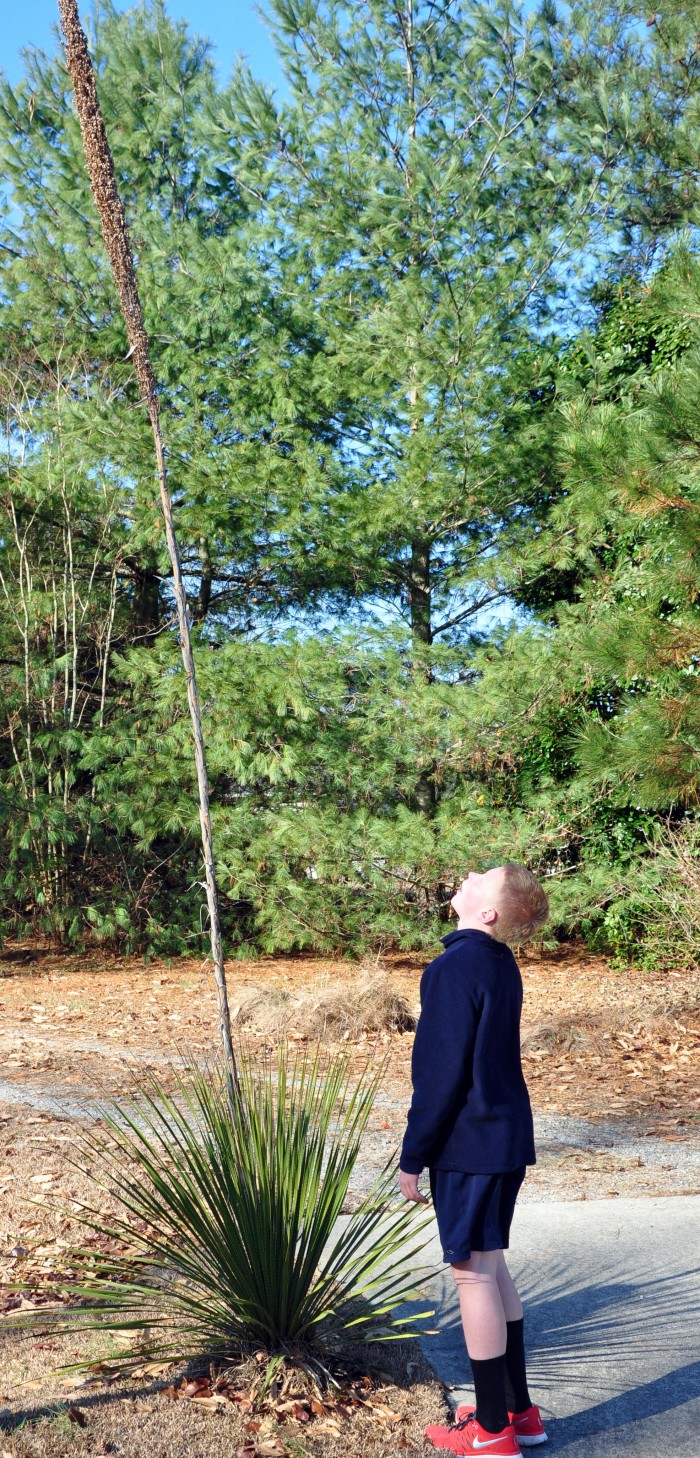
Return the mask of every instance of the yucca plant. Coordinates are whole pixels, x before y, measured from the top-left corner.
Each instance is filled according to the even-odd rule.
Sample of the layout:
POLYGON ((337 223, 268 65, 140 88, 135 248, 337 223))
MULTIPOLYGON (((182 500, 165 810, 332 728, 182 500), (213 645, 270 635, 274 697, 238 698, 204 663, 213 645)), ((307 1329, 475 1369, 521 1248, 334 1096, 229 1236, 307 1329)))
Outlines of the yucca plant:
POLYGON ((292 1056, 282 1043, 275 1055, 256 1058, 241 1045, 238 1052, 240 1095, 233 1113, 221 1068, 174 1070, 171 1092, 154 1075, 140 1080, 131 1097, 104 1109, 104 1128, 85 1137, 80 1162, 98 1186, 118 1202, 119 1214, 106 1218, 89 1209, 81 1217, 111 1253, 104 1255, 88 1247, 71 1255, 76 1277, 69 1290, 78 1303, 53 1315, 60 1329, 80 1327, 134 1332, 134 1344, 118 1358, 125 1368, 146 1358, 172 1361, 200 1356, 233 1360, 261 1345, 269 1354, 300 1354, 323 1365, 323 1355, 346 1342, 418 1335, 416 1322, 433 1312, 403 1318, 393 1313, 426 1280, 427 1270, 415 1261, 424 1244, 425 1212, 394 1198, 394 1156, 348 1220, 337 1226, 383 1069, 369 1062, 355 1080, 345 1053, 323 1058, 320 1048, 292 1056))

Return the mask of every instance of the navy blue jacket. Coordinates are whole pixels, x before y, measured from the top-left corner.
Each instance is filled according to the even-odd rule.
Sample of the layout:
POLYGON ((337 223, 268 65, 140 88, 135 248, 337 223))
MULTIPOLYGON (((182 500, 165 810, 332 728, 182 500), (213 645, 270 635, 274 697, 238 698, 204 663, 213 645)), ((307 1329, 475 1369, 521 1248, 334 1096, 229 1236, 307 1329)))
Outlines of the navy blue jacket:
POLYGON ((532 1112, 520 1058, 520 1020, 523 992, 519 969, 510 948, 479 929, 462 929, 441 938, 445 949, 424 971, 420 987, 421 1007, 412 1056, 413 1094, 399 1166, 406 1172, 419 1173, 424 1167, 479 1173, 505 1172, 535 1162, 532 1112))

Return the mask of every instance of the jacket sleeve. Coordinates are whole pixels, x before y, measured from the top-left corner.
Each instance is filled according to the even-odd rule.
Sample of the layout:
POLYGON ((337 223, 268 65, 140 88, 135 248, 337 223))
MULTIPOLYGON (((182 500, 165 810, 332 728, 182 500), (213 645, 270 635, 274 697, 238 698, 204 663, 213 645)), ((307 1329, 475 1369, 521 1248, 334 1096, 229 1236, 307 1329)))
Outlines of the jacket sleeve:
POLYGON ((400 1170, 417 1174, 430 1163, 431 1154, 439 1143, 445 1126, 461 1101, 470 1072, 479 1014, 469 986, 453 965, 441 957, 426 969, 421 982, 421 1011, 417 1026, 412 1056, 413 1093, 400 1159, 400 1170))

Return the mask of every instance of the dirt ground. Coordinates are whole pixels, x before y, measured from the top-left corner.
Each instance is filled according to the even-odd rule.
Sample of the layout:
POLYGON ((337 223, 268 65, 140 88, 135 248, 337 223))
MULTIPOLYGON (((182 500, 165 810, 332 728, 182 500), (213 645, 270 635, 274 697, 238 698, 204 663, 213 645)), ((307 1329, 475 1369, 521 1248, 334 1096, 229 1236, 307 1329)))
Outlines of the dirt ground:
MULTIPOLYGON (((106 959, 93 952, 69 957, 48 949, 8 948, 0 960, 0 1273, 5 1283, 54 1269, 76 1235, 75 1216, 90 1193, 66 1160, 85 1122, 99 1114, 99 1100, 127 1086, 136 1070, 150 1067, 167 1076, 168 1061, 177 1051, 200 1057, 217 1052, 216 999, 209 971, 194 961, 146 964, 137 959, 106 959)), ((585 1198, 700 1192, 700 988, 695 974, 618 971, 572 947, 548 956, 520 956, 524 984, 523 1055, 539 1133, 537 1167, 529 1172, 523 1198, 585 1198)), ((0 1458, 55 1458, 67 1452, 177 1458, 181 1455, 275 1455, 393 1455, 397 1450, 423 1452, 422 1428, 446 1416, 445 1395, 413 1343, 388 1343, 365 1364, 373 1399, 324 1429, 319 1418, 288 1431, 274 1423, 250 1431, 251 1418, 232 1404, 175 1401, 158 1390, 172 1381, 147 1375, 128 1384, 50 1376, 53 1368, 101 1354, 75 1348, 75 1339, 22 1339, 6 1332, 0 1358, 0 1458)), ((415 1016, 424 958, 391 955, 372 967, 301 957, 229 964, 231 1003, 251 1039, 269 1042, 271 1007, 293 1041, 312 1040, 308 1013, 342 984, 351 1002, 358 979, 379 975, 415 1016)), ((411 1032, 334 1025, 324 1042, 344 1044, 360 1062, 375 1043, 388 1057, 387 1073, 367 1138, 358 1187, 400 1142, 410 1091, 411 1032)))

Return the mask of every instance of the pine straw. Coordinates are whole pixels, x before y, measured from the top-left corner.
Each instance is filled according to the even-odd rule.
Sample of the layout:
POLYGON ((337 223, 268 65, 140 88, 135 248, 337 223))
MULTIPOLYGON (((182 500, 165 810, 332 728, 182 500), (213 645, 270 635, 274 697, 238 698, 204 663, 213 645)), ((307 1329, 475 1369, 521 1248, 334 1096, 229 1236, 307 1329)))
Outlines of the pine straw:
POLYGON ((607 1119, 651 1120, 654 1133, 661 1127, 683 1125, 690 1135, 700 1117, 700 1008, 696 973, 620 971, 594 962, 577 962, 562 957, 547 964, 525 969, 526 995, 522 1047, 525 1074, 535 1111, 607 1119))
POLYGON ((539 1022, 527 1029, 522 1038, 522 1051, 525 1058, 539 1053, 576 1054, 587 1052, 602 1055, 610 1051, 610 1044, 637 1040, 640 1044, 659 1045, 672 1042, 680 1035, 693 1036, 682 1020, 686 1017, 690 1023, 696 1023, 700 998, 700 989, 697 1002, 692 996, 684 999, 659 999, 635 1006, 632 1017, 628 1007, 623 1006, 617 1014, 606 1009, 601 1012, 585 1012, 572 1016, 565 1014, 550 1021, 539 1022))
POLYGON ((522 1039, 522 1052, 525 1058, 540 1053, 568 1053, 589 1050, 596 1053, 605 1053, 605 1042, 603 1036, 606 1025, 605 1020, 592 1014, 586 1014, 573 1019, 565 1015, 550 1022, 539 1023, 529 1029, 522 1039))
POLYGON ((356 975, 351 979, 338 980, 327 974, 316 978, 305 988, 290 989, 276 984, 257 984, 242 988, 232 1012, 237 1026, 265 1033, 292 1032, 308 1038, 354 1039, 363 1035, 412 1031, 416 1025, 416 1018, 405 1000, 398 992, 388 972, 376 962, 361 963, 356 975))

